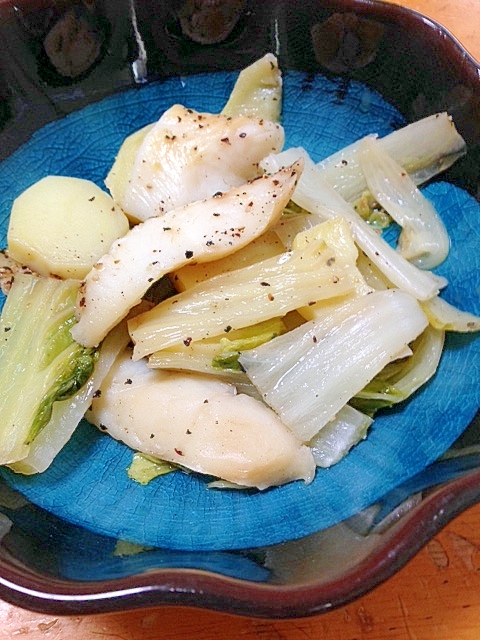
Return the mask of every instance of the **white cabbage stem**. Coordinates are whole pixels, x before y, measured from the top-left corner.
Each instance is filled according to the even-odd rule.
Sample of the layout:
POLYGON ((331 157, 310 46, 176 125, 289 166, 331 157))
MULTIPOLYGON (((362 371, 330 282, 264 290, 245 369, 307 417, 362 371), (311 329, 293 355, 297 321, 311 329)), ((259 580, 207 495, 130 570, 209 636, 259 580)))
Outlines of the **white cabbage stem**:
POLYGON ((450 244, 448 233, 440 217, 431 202, 422 194, 408 174, 388 154, 384 152, 378 142, 372 139, 365 139, 360 146, 360 161, 370 192, 376 200, 402 228, 399 239, 398 248, 402 256, 422 269, 431 269, 442 263, 448 255, 450 244))
POLYGON ((269 319, 282 316, 289 312, 306 305, 339 297, 352 292, 362 278, 355 265, 355 256, 351 255, 351 247, 356 255, 357 251, 353 241, 345 238, 347 247, 342 246, 346 226, 346 237, 349 233, 348 226, 340 217, 322 225, 310 231, 304 245, 291 251, 238 270, 219 275, 161 303, 152 309, 133 318, 128 325, 130 334, 135 345, 134 358, 138 359, 156 351, 178 344, 224 335, 243 327, 248 327, 269 319), (340 246, 335 247, 335 235, 340 246))
POLYGON ((315 461, 318 467, 327 468, 338 462, 357 444, 362 440, 366 438, 368 430, 374 419, 346 404, 338 413, 335 418, 321 429, 318 434, 312 438, 309 444, 315 461))
POLYGON ((318 221, 341 215, 350 222, 354 239, 358 245, 393 285, 409 293, 420 300, 427 300, 438 294, 440 289, 447 285, 447 281, 431 272, 421 270, 406 260, 394 249, 366 222, 360 217, 350 204, 343 199, 335 190, 322 179, 321 173, 303 148, 293 148, 276 155, 270 155, 262 161, 262 167, 268 171, 273 171, 282 166, 290 164, 292 160, 304 159, 305 169, 291 198, 295 203, 317 217, 318 221))
POLYGON ((421 334, 429 323, 416 299, 401 291, 393 289, 374 293, 354 299, 341 307, 335 312, 317 322, 311 321, 255 349, 243 352, 239 360, 248 375, 266 401, 300 440, 307 442, 338 414, 344 405, 381 371, 390 362, 403 355, 408 344, 421 334))
MULTIPOLYGON (((378 140, 381 149, 395 160, 409 174, 416 185, 422 184, 439 173, 445 170, 466 153, 466 144, 456 129, 452 119, 447 113, 441 112, 427 117, 404 127, 378 140)), ((318 167, 324 180, 349 202, 355 202, 368 187, 359 164, 359 141, 357 141, 318 163, 318 167)))
POLYGON ((421 304, 432 326, 438 329, 446 331, 452 331, 464 333, 471 332, 475 332, 480 330, 480 317, 469 312, 461 310, 452 305, 440 297, 437 296, 421 304))

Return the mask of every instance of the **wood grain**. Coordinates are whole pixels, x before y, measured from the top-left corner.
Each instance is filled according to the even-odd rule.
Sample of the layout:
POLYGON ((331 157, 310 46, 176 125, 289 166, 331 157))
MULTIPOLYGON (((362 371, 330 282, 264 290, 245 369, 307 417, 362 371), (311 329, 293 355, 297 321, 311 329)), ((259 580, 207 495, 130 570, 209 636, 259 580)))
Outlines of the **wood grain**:
POLYGON ((396 575, 367 595, 347 606, 320 616, 296 620, 280 621, 259 620, 191 609, 169 607, 117 614, 77 617, 57 617, 31 613, 0 602, 0 640, 159 640, 229 640, 234 638, 244 640, 452 640, 477 640, 480 636, 480 505, 472 508, 447 526, 396 575))
MULTIPOLYGON (((54 617, 29 612, 0 602, 0 639, 37 640, 148 640, 167 639, 222 640, 231 638, 273 640, 430 640, 478 640, 480 636, 480 505, 476 505, 454 520, 423 549, 399 573, 367 595, 347 606, 323 615, 299 620, 269 621, 237 617, 210 612, 171 607, 108 615, 77 617, 54 617)), ((417 10, 441 23, 457 37, 473 56, 480 60, 480 0, 393 0, 398 4, 417 10)))
POLYGON ((480 38, 479 34, 480 16, 480 2, 477 0, 391 0, 391 3, 407 7, 423 14, 442 24, 455 38, 459 40, 472 56, 480 61, 480 38))

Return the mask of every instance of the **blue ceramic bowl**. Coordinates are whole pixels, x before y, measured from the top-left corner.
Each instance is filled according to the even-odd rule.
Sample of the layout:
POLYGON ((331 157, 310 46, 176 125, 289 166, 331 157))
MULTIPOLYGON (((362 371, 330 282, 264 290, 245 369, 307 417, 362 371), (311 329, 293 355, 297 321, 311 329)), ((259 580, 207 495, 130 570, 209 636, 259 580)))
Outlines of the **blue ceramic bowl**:
MULTIPOLYGON (((49 613, 88 613, 166 604, 182 604, 266 617, 296 617, 322 612, 354 599, 391 575, 449 520, 478 499, 480 474, 478 453, 479 342, 471 337, 451 340, 440 375, 404 411, 382 416, 374 433, 354 453, 307 488, 298 483, 256 495, 206 491, 201 479, 175 474, 146 488, 130 485, 124 473, 130 452, 84 424, 50 470, 38 478, 24 478, 2 471, 0 491, 0 597, 17 605, 49 613), (109 479, 100 473, 106 461, 116 461, 109 479)), ((468 154, 426 189, 447 221, 455 249, 444 269, 460 301, 480 314, 476 225, 480 217, 479 193, 480 141, 479 67, 453 38, 438 25, 413 12, 382 2, 359 0, 303 1, 300 10, 287 1, 223 1, 192 17, 193 2, 155 0, 148 2, 54 2, 25 1, 0 3, 0 30, 6 44, 0 58, 0 212, 4 236, 12 199, 46 173, 62 173, 102 181, 123 137, 154 119, 174 101, 210 111, 221 109, 239 70, 270 50, 277 54, 285 77, 284 125, 289 146, 304 144, 317 160, 372 130, 382 134, 431 113, 448 110, 468 145, 468 154)))

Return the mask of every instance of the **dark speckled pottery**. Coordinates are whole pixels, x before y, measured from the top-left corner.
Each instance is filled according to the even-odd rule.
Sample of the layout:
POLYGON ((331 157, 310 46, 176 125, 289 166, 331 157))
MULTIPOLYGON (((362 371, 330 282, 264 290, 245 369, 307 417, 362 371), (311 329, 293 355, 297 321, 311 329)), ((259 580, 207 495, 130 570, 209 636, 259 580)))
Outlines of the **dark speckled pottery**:
MULTIPOLYGON (((267 51, 276 52, 282 68, 341 78, 346 87, 354 79, 376 90, 409 121, 440 110, 449 110, 468 145, 468 154, 442 177, 480 198, 480 67, 444 29, 417 13, 376 0, 307 0, 297 3, 286 0, 227 0, 207 3, 179 0, 20 0, 16 2, 0 1, 0 158, 7 157, 43 125, 112 94, 171 76, 242 68, 267 51)), ((7 487, 0 485, 0 597, 14 604, 50 614, 85 614, 168 604, 187 605, 259 617, 284 618, 318 614, 351 601, 381 583, 405 564, 443 525, 480 498, 480 458, 473 445, 479 444, 477 417, 454 447, 458 455, 439 461, 365 511, 340 524, 299 540, 262 548, 194 553, 154 548, 133 554, 119 548, 116 541, 67 523, 33 505, 7 487)))

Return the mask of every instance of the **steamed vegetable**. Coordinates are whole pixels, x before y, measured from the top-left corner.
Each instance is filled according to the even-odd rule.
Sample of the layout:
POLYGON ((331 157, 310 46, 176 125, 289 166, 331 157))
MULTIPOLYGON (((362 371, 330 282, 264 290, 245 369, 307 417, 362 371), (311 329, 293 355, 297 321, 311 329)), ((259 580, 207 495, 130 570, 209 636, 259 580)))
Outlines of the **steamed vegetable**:
POLYGON ((130 340, 124 323, 112 331, 105 339, 98 350, 95 365, 91 375, 75 394, 63 399, 59 399, 52 404, 51 418, 31 443, 26 457, 19 461, 9 465, 15 472, 29 475, 45 471, 50 465, 58 454, 67 443, 85 414, 101 384, 119 353, 124 350, 130 340))
POLYGON ((362 389, 390 362, 402 355, 409 343, 419 336, 429 324, 417 301, 409 295, 399 290, 387 290, 356 298, 340 307, 336 312, 318 321, 311 321, 255 349, 243 352, 239 361, 267 403, 278 413, 282 420, 302 442, 307 442, 335 417, 345 404, 362 389))
POLYGON ((102 385, 100 394, 94 398, 87 418, 114 437, 122 441, 135 450, 157 458, 171 462, 204 474, 220 477, 245 487, 265 488, 298 479, 313 480, 315 465, 310 449, 299 442, 272 411, 261 402, 243 394, 237 394, 234 386, 216 380, 210 376, 188 375, 149 369, 143 361, 133 362, 127 350, 117 361, 102 385))
MULTIPOLYGON (((466 143, 456 129, 452 119, 446 112, 434 114, 404 127, 378 140, 381 149, 390 156, 409 174, 416 185, 420 185, 439 173, 445 170, 466 153, 466 143)), ((323 180, 336 190, 344 199, 354 204, 367 190, 367 184, 359 162, 360 140, 321 161, 317 165, 323 180)))
POLYGON ((447 114, 436 114, 379 140, 370 136, 315 165, 303 148, 281 152, 285 134, 279 123, 282 81, 276 58, 269 53, 241 73, 221 114, 201 113, 177 104, 156 121, 126 138, 106 180, 112 198, 87 181, 51 177, 37 183, 16 200, 9 230, 9 249, 25 267, 6 259, 0 265, 0 279, 9 296, 0 325, 4 428, 0 460, 22 474, 43 471, 72 434, 85 411, 90 422, 136 451, 129 476, 142 483, 179 467, 224 479, 213 486, 266 488, 299 479, 312 481, 316 466, 334 465, 367 434, 376 411, 404 400, 436 373, 446 330, 476 331, 480 325, 478 317, 457 310, 438 297, 446 280, 424 269, 438 265, 448 253, 448 237, 436 212, 416 187, 463 155, 466 145, 447 114), (397 251, 388 245, 374 227, 383 228, 393 218, 403 229, 397 251), (152 307, 141 300, 156 297, 151 287, 161 280, 175 286, 178 293, 152 307), (27 273, 32 268, 65 281, 27 273), (17 403, 20 388, 26 402, 17 403))
POLYGON ((195 264, 189 264, 174 272, 169 276, 177 292, 182 292, 191 288, 218 275, 252 265, 261 261, 278 255, 284 252, 285 249, 276 232, 277 224, 274 229, 270 229, 238 251, 223 258, 210 262, 195 264))
POLYGON ((315 462, 318 467, 327 468, 335 464, 345 457, 354 446, 367 437, 367 433, 369 428, 373 422, 373 418, 359 411, 347 404, 338 412, 334 419, 329 422, 311 439, 309 443, 315 462))
POLYGON ((89 272, 93 265, 108 249, 114 240, 125 234, 128 230, 129 226, 127 217, 114 203, 111 197, 91 181, 77 178, 57 176, 49 176, 37 182, 23 192, 13 203, 8 230, 8 247, 10 256, 20 264, 25 265, 40 274, 46 276, 54 275, 63 278, 82 279, 89 272))
POLYGON ((295 203, 317 217, 317 222, 340 215, 350 222, 354 239, 359 247, 379 269, 392 284, 420 300, 427 300, 435 296, 447 284, 445 279, 430 272, 421 270, 406 260, 381 237, 372 227, 368 225, 338 193, 322 179, 321 171, 316 167, 304 149, 288 149, 280 154, 268 156, 261 165, 270 172, 276 170, 284 164, 303 158, 305 165, 304 171, 292 198, 295 203))
POLYGON ((172 464, 152 457, 148 455, 136 452, 133 457, 132 463, 131 464, 127 471, 129 478, 142 485, 146 485, 155 478, 169 473, 178 469, 178 466, 172 464))
POLYGON ((33 442, 50 421, 54 403, 70 398, 78 392, 91 376, 97 357, 97 350, 80 346, 71 338, 70 329, 74 323, 74 307, 79 281, 45 278, 28 274, 18 274, 15 279, 9 293, 0 321, 0 385, 2 389, 0 396, 0 409, 2 417, 0 444, 0 464, 12 464, 22 460, 28 455, 33 442))
POLYGON ((331 250, 335 250, 337 267, 341 265, 350 271, 352 287, 351 291, 341 296, 336 296, 329 299, 322 299, 297 309, 299 315, 306 320, 318 319, 335 311, 338 305, 358 296, 363 296, 372 292, 373 288, 367 283, 358 267, 359 251, 353 239, 351 228, 347 221, 341 217, 334 217, 326 221, 298 232, 293 239, 292 246, 293 250, 305 249, 311 243, 321 238, 331 250))
POLYGON ((105 179, 105 183, 114 201, 120 203, 124 201, 125 194, 131 174, 136 156, 147 134, 153 128, 154 123, 145 126, 126 137, 119 150, 114 163, 105 179))
POLYGON ((135 344, 134 355, 135 360, 172 345, 220 335, 276 317, 282 316, 298 308, 319 301, 343 296, 353 291, 357 281, 363 280, 350 253, 350 245, 344 246, 344 223, 340 218, 321 225, 310 232, 301 247, 247 267, 219 275, 161 303, 152 309, 133 318, 129 323, 129 332, 135 344))
POLYGON ((361 143, 359 156, 360 164, 370 191, 376 200, 402 228, 399 239, 398 248, 402 256, 422 269, 431 269, 442 263, 448 254, 450 244, 448 235, 444 225, 433 205, 421 192, 410 177, 381 147, 379 143, 372 139, 366 139, 361 143))
MULTIPOLYGON (((148 358, 148 367, 176 370, 184 370, 201 372, 224 377, 223 373, 228 371, 228 377, 232 380, 231 372, 243 372, 237 360, 243 350, 253 348, 285 333, 288 329, 286 323, 280 318, 274 318, 242 329, 232 330, 226 334, 195 341, 184 341, 171 347, 157 351, 148 358)), ((239 376, 236 381, 240 384, 246 382, 239 376)))
POLYGON ((282 78, 277 59, 273 54, 269 53, 241 71, 229 98, 222 111, 222 115, 231 116, 243 115, 254 118, 261 118, 275 122, 280 120, 282 101, 282 78))
POLYGON ((480 317, 457 308, 440 297, 437 296, 421 304, 427 316, 431 325, 436 328, 445 331, 452 331, 466 333, 480 331, 480 317))
POLYGON ((353 406, 365 413, 373 416, 379 409, 392 406, 407 399, 434 376, 442 354, 444 343, 444 331, 436 329, 429 325, 411 345, 411 352, 406 358, 401 358, 389 364, 354 397, 350 401, 353 406))
POLYGON ((34 272, 29 268, 19 263, 11 258, 7 249, 5 249, 0 251, 0 291, 6 296, 9 292, 14 281, 17 275, 24 273, 31 274, 34 272))
POLYGON ((302 169, 302 163, 296 163, 290 167, 261 178, 219 196, 185 206, 170 212, 161 217, 151 218, 133 228, 122 238, 114 243, 108 253, 104 255, 87 276, 81 288, 77 306, 78 323, 72 329, 73 338, 85 346, 97 346, 105 336, 141 299, 149 287, 167 273, 191 262, 203 262, 221 258, 241 248, 260 235, 279 218, 292 193, 302 169))

